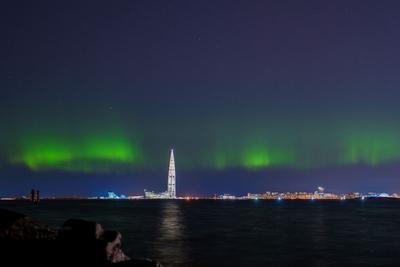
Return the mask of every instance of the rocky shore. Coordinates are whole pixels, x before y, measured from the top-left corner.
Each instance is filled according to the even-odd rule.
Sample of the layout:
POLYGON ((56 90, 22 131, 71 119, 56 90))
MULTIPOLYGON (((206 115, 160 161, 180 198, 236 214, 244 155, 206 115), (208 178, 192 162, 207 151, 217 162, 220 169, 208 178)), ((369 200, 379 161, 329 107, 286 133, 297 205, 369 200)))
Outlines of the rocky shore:
POLYGON ((46 226, 31 218, 22 214, 11 211, 0 209, 0 253, 1 257, 0 266, 153 266, 163 266, 159 263, 148 259, 132 259, 123 252, 121 245, 122 235, 116 231, 104 230, 100 223, 78 219, 67 219, 59 230, 46 226))

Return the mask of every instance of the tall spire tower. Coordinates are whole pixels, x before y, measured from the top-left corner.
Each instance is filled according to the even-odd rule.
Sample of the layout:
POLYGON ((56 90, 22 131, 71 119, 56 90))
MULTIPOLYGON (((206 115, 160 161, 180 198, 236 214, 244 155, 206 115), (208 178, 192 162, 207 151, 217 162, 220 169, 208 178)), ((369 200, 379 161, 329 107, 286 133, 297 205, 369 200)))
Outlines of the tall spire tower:
POLYGON ((168 178, 168 194, 169 198, 176 198, 176 180, 175 163, 173 149, 171 149, 169 165, 168 178))

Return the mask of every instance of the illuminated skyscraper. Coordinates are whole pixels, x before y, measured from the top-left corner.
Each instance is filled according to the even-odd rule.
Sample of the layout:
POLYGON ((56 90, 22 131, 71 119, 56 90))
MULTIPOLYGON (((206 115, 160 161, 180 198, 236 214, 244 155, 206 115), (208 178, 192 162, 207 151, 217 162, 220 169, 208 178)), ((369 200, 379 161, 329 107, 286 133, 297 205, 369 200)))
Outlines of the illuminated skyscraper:
POLYGON ((173 149, 171 149, 169 165, 168 176, 168 182, 167 191, 159 193, 156 193, 152 191, 148 191, 144 190, 144 197, 147 199, 176 199, 176 180, 175 163, 173 149))
POLYGON ((168 180, 168 190, 167 190, 169 199, 170 198, 176 198, 176 180, 175 163, 173 149, 171 149, 170 159, 169 163, 168 180))

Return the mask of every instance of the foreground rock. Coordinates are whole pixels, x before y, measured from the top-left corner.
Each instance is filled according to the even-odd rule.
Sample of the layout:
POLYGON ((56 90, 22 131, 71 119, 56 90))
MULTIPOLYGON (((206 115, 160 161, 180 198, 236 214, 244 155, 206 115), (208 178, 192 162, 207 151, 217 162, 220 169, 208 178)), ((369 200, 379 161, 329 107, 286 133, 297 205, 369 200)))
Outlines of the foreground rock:
POLYGON ((57 231, 50 228, 42 225, 38 222, 29 217, 22 214, 6 210, 0 209, 0 240, 4 241, 9 240, 15 240, 13 241, 22 240, 26 241, 31 240, 55 240, 57 237, 57 231))
POLYGON ((0 266, 25 266, 27 263, 30 266, 162 266, 157 262, 145 259, 131 259, 122 251, 121 244, 122 235, 116 231, 104 231, 101 225, 95 222, 88 221, 77 219, 70 219, 65 222, 60 231, 43 225, 29 217, 15 212, 0 209, 0 253, 1 257, 0 266))

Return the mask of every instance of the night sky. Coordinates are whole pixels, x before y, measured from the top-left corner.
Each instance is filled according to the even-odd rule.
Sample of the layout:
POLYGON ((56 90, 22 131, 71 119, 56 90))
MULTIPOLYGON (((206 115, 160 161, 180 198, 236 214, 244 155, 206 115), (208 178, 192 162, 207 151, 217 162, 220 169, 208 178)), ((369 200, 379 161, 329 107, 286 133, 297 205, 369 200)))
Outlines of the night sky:
POLYGON ((32 187, 40 189, 43 195, 99 195, 111 190, 126 194, 141 194, 143 189, 161 191, 166 189, 169 149, 175 148, 178 194, 211 195, 215 193, 243 194, 248 192, 283 191, 313 191, 320 185, 333 192, 400 192, 400 31, 399 1, 232 1, 172 1, 2 1, 0 8, 0 196, 27 194, 32 187))

